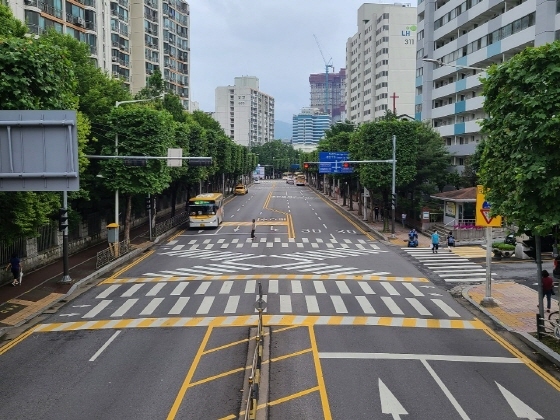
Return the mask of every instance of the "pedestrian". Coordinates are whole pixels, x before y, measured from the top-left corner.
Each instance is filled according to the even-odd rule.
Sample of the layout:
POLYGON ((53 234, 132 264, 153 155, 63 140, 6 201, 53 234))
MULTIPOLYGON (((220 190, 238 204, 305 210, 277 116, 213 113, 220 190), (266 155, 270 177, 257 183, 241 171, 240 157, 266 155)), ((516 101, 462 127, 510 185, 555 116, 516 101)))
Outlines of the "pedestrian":
POLYGON ((256 223, 255 219, 252 219, 251 232, 251 239, 254 240, 255 238, 256 223))
POLYGON ((375 221, 378 221, 379 219, 379 208, 380 207, 376 206, 374 208, 374 213, 375 221))
POLYGON ((8 271, 10 268, 13 276, 12 286, 17 286, 15 285, 21 284, 22 270, 22 265, 17 253, 13 252, 10 261, 5 270, 8 271))
POLYGON ((406 213, 402 213, 401 215, 401 219, 403 228, 405 227, 405 224, 407 215, 406 213))
POLYGON ((550 276, 547 270, 543 270, 542 273, 542 285, 543 297, 546 297, 547 303, 547 307, 546 312, 550 314, 551 303, 551 299, 553 292, 554 285, 553 280, 550 276))
POLYGON ((433 253, 437 253, 438 252, 439 242, 439 235, 436 229, 432 235, 431 237, 432 241, 432 251, 433 253))
POLYGON ((450 231, 447 237, 447 240, 448 248, 455 246, 455 239, 452 231, 450 231))

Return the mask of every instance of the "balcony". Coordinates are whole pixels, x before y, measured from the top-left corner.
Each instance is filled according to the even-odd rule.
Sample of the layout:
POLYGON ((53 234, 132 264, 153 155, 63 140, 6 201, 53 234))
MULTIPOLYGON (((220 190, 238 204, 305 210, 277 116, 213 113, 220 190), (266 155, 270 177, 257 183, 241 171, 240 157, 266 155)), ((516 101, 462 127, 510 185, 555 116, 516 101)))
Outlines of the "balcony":
POLYGON ((26 6, 30 6, 39 8, 38 0, 25 0, 24 2, 26 6))
POLYGON ((40 9, 44 12, 56 17, 60 19, 62 19, 63 15, 62 9, 58 9, 51 5, 45 2, 39 1, 38 4, 40 9))

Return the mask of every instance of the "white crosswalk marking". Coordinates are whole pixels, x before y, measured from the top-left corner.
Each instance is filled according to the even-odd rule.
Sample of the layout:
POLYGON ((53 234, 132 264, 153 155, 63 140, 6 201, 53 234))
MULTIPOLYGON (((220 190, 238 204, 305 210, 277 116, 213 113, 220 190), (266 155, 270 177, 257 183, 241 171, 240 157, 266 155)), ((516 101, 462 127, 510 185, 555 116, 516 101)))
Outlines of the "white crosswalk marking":
POLYGON ((313 281, 314 287, 316 291, 316 293, 327 294, 326 289, 323 282, 321 281, 313 281))
POLYGON ((120 317, 124 316, 129 309, 139 300, 137 299, 127 299, 112 315, 111 313, 111 317, 120 317))
POLYGON ((96 316, 112 302, 112 300, 102 300, 101 302, 89 311, 82 317, 84 318, 92 318, 96 316))
POLYGON ((335 295, 331 295, 330 297, 335 309, 336 314, 337 313, 348 313, 348 311, 341 296, 335 295))
POLYGON ((381 297, 384 303, 393 315, 404 315, 404 313, 398 306, 391 297, 381 297))
POLYGON ((229 296, 224 313, 235 313, 240 299, 240 295, 236 295, 232 296, 229 296))
POLYGON ((440 299, 432 299, 432 302, 438 306, 441 309, 450 317, 459 317, 461 316, 448 305, 440 299))
POLYGON ((278 292, 278 280, 269 280, 268 287, 268 293, 271 294, 275 293, 276 295, 278 292))
POLYGON ((302 238, 302 243, 309 243, 309 239, 307 238, 302 238))
POLYGON ((246 282, 245 293, 248 293, 255 294, 256 282, 256 280, 249 280, 246 282))
POLYGON ((164 299, 165 298, 153 298, 147 306, 141 311, 140 315, 151 315, 161 303, 164 299))
POLYGON ((375 294, 371 287, 368 283, 363 281, 359 281, 358 283, 364 293, 369 294, 375 294))
POLYGON ((178 284, 171 293, 171 295, 181 295, 185 288, 188 286, 189 282, 182 282, 178 284))
POLYGON ((371 304, 365 296, 356 296, 356 300, 357 300, 362 309, 365 314, 375 314, 376 312, 372 305, 371 304))
POLYGON ((185 245, 178 245, 172 248, 173 251, 180 250, 183 248, 184 248, 185 245))
POLYGON ((102 292, 96 296, 96 299, 104 299, 108 297, 109 295, 120 287, 120 285, 112 285, 110 286, 102 292))
POLYGON ((319 248, 319 244, 315 243, 313 243, 311 244, 312 248, 319 248))
POLYGON ((157 284, 153 286, 151 290, 146 293, 146 296, 156 296, 157 294, 167 283, 157 283, 157 284))
POLYGON ((403 283, 403 286, 407 289, 415 296, 424 296, 424 294, 416 288, 413 284, 409 283, 403 283))
POLYGON ((225 239, 221 238, 222 239, 218 239, 217 243, 220 244, 224 243, 225 239))
POLYGON ((187 304, 190 298, 191 297, 179 297, 177 301, 174 306, 173 306, 169 312, 170 315, 179 315, 187 304))
POLYGON ((320 312, 318 302, 316 296, 312 295, 306 295, 305 298, 306 302, 307 310, 310 313, 318 313, 320 312))
POLYGON ((291 281, 292 293, 303 293, 301 281, 297 280, 293 280, 291 281))
POLYGON ((201 304, 198 309, 196 313, 197 315, 208 314, 213 303, 215 298, 214 296, 205 296, 203 299, 201 304))
POLYGON ((335 283, 337 286, 341 294, 351 294, 351 292, 350 290, 344 281, 335 281, 335 283))
POLYGON ((331 248, 330 249, 334 248, 334 245, 332 243, 328 243, 326 244, 327 248, 331 248))
POLYGON ((400 295, 394 287, 394 286, 387 282, 380 282, 381 286, 384 287, 387 292, 391 295, 400 295))
POLYGON ((291 313, 292 311, 291 296, 289 295, 280 295, 280 312, 283 313, 291 313))
POLYGON ((208 289, 209 288, 211 283, 209 282, 202 282, 199 286, 195 292, 195 294, 205 294, 208 289))
POLYGON ((424 305, 423 305, 415 298, 406 298, 406 299, 411 305, 420 315, 427 316, 432 316, 432 314, 426 309, 424 305))
POLYGON ((229 294, 233 285, 233 281, 224 281, 224 282, 219 292, 219 294, 229 294))
POLYGON ((134 294, 136 292, 144 286, 144 284, 134 284, 126 291, 120 296, 123 297, 132 297, 134 294))

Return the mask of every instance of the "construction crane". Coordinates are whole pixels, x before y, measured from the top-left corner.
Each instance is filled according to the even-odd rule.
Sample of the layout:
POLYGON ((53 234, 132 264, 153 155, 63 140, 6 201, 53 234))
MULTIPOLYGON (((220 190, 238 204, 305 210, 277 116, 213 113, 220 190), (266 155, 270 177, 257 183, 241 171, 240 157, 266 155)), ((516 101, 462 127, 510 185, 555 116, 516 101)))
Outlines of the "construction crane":
POLYGON ((328 101, 329 97, 329 67, 334 71, 334 67, 332 63, 332 56, 328 61, 326 60, 317 37, 313 34, 322 57, 325 65, 325 96, 324 101, 325 107, 324 111, 329 114, 330 117, 332 117, 331 109, 330 109, 328 101))

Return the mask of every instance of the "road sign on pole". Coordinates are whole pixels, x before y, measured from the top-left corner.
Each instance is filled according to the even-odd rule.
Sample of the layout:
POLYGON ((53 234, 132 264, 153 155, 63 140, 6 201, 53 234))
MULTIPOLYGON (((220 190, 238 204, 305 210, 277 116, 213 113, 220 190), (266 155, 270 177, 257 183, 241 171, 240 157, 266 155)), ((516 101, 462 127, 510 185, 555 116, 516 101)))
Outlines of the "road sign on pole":
POLYGON ((476 226, 483 227, 500 227, 502 224, 502 216, 490 216, 491 209, 491 205, 485 198, 485 191, 483 186, 479 185, 477 187, 477 198, 476 203, 475 222, 476 226))
POLYGON ((345 167, 342 163, 349 160, 349 152, 319 152, 319 173, 325 173, 323 174, 334 173, 353 173, 353 168, 347 165, 345 167))

